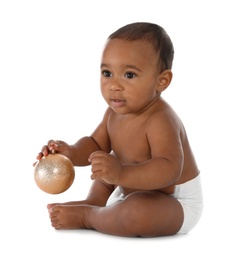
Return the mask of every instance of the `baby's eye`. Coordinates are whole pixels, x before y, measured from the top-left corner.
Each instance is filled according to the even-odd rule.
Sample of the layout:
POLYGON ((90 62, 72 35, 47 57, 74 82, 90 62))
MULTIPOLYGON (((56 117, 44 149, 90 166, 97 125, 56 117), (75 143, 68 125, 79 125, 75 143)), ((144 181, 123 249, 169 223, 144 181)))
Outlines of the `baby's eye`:
POLYGON ((105 77, 111 77, 112 75, 113 74, 109 71, 107 70, 103 70, 105 71, 102 71, 102 75, 105 77))
POLYGON ((136 74, 135 74, 131 72, 127 72, 125 75, 125 77, 131 79, 136 77, 136 74))

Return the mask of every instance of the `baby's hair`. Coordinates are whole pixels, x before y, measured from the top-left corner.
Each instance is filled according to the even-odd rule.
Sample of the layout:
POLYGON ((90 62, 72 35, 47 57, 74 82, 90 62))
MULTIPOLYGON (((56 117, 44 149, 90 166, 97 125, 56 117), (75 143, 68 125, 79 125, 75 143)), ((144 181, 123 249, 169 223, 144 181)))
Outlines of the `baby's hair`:
POLYGON ((159 70, 161 71, 172 68, 172 66, 174 55, 174 48, 171 40, 165 29, 160 26, 156 24, 144 22, 139 22, 135 23, 131 23, 120 28, 113 33, 108 37, 108 40, 118 38, 123 39, 131 41, 140 40, 144 40, 150 43, 155 51, 159 58, 159 64, 158 62, 159 70))

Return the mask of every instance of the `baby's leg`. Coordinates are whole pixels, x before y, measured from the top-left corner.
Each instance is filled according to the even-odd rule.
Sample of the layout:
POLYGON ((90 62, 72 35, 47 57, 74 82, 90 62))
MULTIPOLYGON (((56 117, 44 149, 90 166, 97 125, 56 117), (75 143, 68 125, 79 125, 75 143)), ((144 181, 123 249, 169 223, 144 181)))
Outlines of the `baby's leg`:
POLYGON ((182 207, 178 201, 172 197, 160 192, 154 191, 140 191, 132 193, 126 197, 123 201, 117 202, 105 208, 93 208, 89 213, 89 217, 87 221, 87 225, 101 232, 114 235, 125 236, 133 236, 150 237, 168 235, 172 235, 178 232, 182 225, 184 216, 182 207))
POLYGON ((150 237, 164 235, 171 235, 177 233, 183 222, 183 211, 179 202, 172 197, 160 192, 150 192, 135 192, 127 196, 123 201, 112 204, 106 207, 100 207, 84 205, 75 206, 69 205, 56 206, 51 209, 50 217, 53 225, 56 229, 85 228, 94 229, 104 233, 122 236, 137 236, 150 237))

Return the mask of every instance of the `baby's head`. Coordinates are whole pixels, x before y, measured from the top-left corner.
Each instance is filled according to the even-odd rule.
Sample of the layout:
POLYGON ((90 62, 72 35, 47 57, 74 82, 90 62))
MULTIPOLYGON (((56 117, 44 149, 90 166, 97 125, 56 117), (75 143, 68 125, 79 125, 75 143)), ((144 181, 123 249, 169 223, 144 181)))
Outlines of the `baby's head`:
POLYGON ((167 69, 171 69, 173 61, 174 55, 174 48, 172 42, 170 38, 164 29, 160 26, 156 24, 144 22, 135 22, 137 23, 132 23, 122 27, 113 33, 108 37, 108 40, 114 39, 119 38, 117 39, 122 39, 130 41, 134 41, 141 40, 146 41, 152 45, 153 49, 158 57, 158 61, 159 73, 167 69))

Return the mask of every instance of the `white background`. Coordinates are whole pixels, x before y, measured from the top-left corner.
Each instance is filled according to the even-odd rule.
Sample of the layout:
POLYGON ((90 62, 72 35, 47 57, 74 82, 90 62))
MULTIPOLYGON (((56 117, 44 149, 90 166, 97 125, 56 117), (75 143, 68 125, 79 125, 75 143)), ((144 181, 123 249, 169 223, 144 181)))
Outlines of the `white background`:
POLYGON ((46 0, 38 1, 7 1, 0 1, 0 161, 0 227, 0 259, 91 259, 95 258, 102 259, 219 259, 239 259, 239 196, 239 109, 239 66, 240 50, 239 27, 240 23, 238 1, 229 0, 189 1, 160 1, 147 0, 143 1, 60 1, 46 0), (106 107, 99 90, 100 59, 103 46, 108 35, 125 24, 139 21, 145 21, 157 23, 166 29, 173 41, 176 52, 173 69, 174 77, 171 85, 162 96, 173 106, 185 124, 202 176, 205 204, 204 213, 198 225, 188 235, 147 239, 114 237, 88 230, 66 231, 56 231, 51 227, 46 208, 47 203, 84 199, 90 185, 90 168, 77 168, 75 181, 69 190, 59 195, 49 195, 38 189, 33 178, 33 163, 42 146, 51 138, 58 139, 73 143, 83 136, 91 134, 95 127, 100 121, 106 107))

